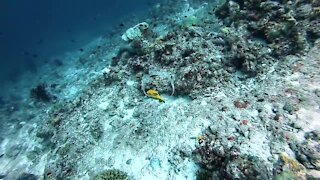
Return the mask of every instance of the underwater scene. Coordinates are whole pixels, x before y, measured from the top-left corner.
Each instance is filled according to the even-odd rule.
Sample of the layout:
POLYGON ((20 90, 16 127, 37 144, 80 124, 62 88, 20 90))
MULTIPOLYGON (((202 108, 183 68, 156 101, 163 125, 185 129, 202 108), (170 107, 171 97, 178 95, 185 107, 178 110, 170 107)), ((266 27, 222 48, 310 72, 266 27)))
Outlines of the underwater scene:
POLYGON ((1 3, 0 30, 0 179, 7 180, 247 180, 320 180, 320 0, 314 0, 94 0, 34 0, 30 1, 4 0, 1 3))

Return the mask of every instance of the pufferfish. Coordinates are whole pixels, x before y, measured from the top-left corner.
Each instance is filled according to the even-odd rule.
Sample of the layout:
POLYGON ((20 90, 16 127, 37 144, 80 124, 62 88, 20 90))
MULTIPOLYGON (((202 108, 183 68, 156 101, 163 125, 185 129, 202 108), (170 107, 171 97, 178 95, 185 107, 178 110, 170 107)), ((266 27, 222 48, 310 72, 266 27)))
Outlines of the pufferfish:
POLYGON ((162 98, 158 92, 158 91, 151 89, 146 92, 147 96, 157 100, 159 100, 159 102, 165 102, 162 98))

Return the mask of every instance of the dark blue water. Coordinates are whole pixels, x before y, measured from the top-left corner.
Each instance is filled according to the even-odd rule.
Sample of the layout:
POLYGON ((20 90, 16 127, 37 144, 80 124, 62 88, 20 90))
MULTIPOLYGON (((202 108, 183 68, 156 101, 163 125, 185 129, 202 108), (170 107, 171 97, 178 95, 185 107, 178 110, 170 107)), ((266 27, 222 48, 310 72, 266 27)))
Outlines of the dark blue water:
POLYGON ((161 0, 119 0, 115 1, 107 0, 32 0, 28 1, 24 0, 2 0, 0 3, 0 60, 1 64, 0 71, 0 81, 15 81, 22 74, 27 71, 36 72, 38 67, 44 62, 48 61, 52 56, 57 55, 70 50, 79 49, 95 37, 108 33, 112 27, 120 23, 121 19, 125 16, 129 16, 146 12, 148 8, 161 0))

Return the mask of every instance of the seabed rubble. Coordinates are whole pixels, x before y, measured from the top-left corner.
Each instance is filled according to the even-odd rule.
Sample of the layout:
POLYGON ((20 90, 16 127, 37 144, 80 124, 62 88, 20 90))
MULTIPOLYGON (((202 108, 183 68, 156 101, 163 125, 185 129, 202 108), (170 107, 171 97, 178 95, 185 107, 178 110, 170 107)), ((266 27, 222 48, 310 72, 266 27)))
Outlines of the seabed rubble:
POLYGON ((12 92, 10 97, 4 93, 1 108, 1 118, 4 122, 1 128, 7 131, 1 135, 0 158, 0 174, 2 178, 13 179, 25 178, 42 179, 313 179, 320 178, 320 112, 319 108, 320 100, 320 27, 320 4, 316 1, 218 1, 213 3, 199 0, 167 1, 152 8, 147 19, 138 18, 132 21, 123 30, 116 26, 113 36, 100 37, 89 45, 84 52, 68 53, 61 57, 61 63, 47 64, 31 86, 22 81, 14 86, 20 92, 12 92), (147 92, 151 89, 156 91, 165 102, 148 97, 147 92))

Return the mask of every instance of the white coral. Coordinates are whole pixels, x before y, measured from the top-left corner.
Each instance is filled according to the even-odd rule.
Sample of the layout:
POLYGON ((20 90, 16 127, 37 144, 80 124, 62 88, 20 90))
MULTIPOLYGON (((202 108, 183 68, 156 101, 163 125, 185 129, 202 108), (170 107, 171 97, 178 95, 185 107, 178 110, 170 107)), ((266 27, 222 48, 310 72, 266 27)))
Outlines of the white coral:
POLYGON ((138 39, 142 37, 144 31, 146 31, 149 27, 149 25, 145 22, 141 22, 143 23, 140 23, 136 25, 135 26, 128 29, 126 31, 121 37, 124 41, 130 41, 138 39))

